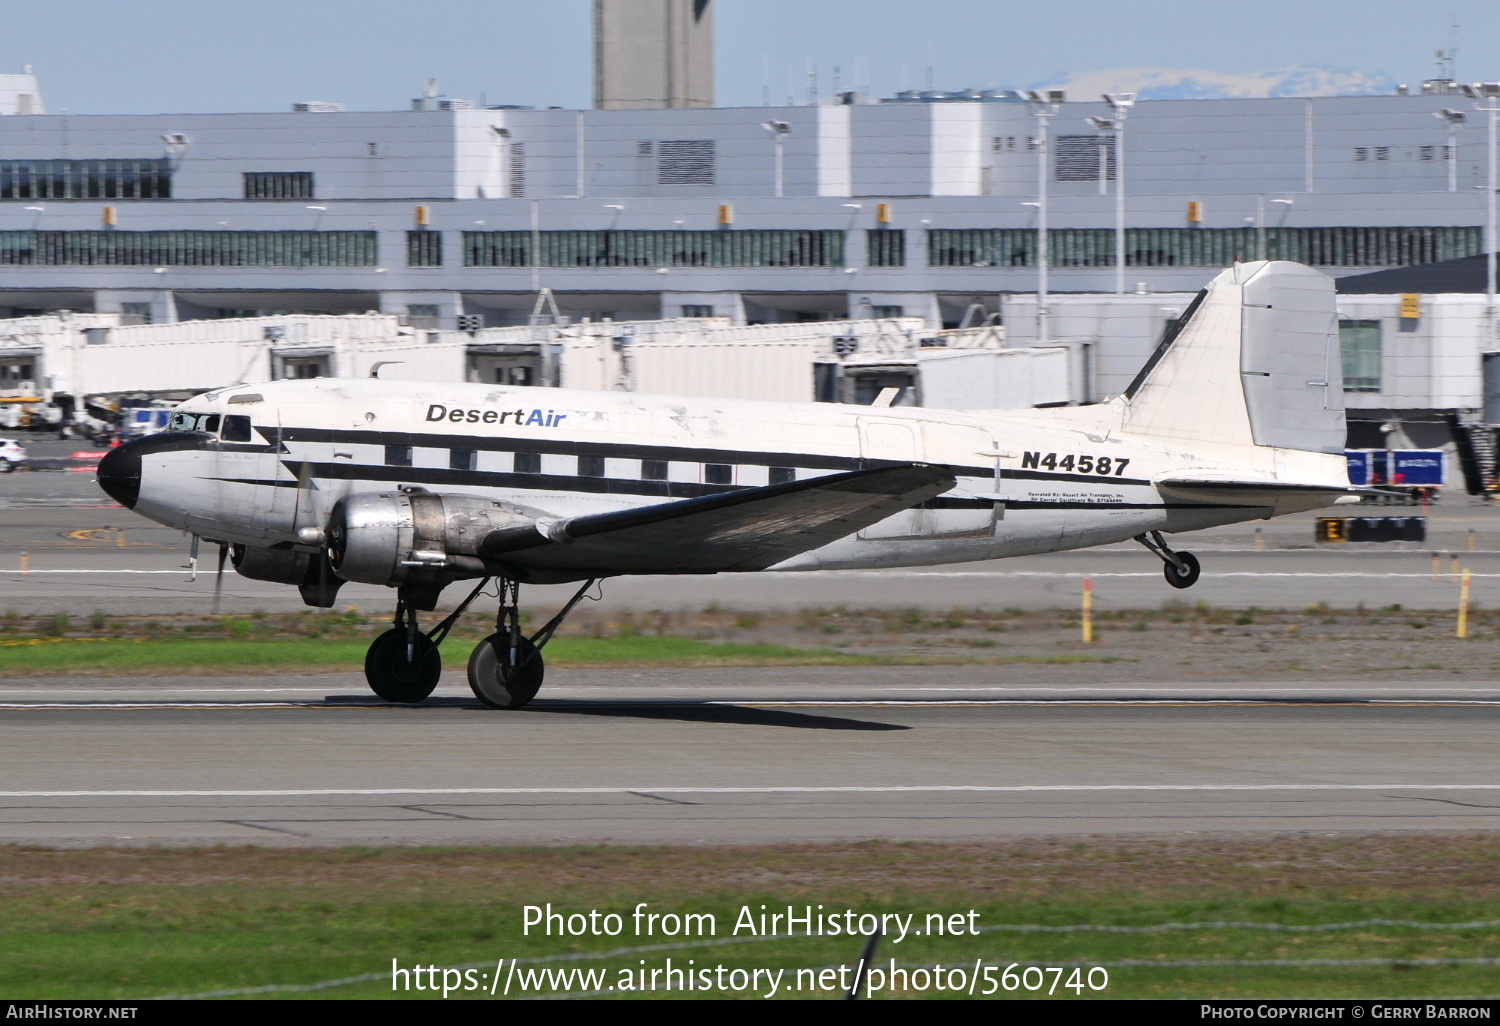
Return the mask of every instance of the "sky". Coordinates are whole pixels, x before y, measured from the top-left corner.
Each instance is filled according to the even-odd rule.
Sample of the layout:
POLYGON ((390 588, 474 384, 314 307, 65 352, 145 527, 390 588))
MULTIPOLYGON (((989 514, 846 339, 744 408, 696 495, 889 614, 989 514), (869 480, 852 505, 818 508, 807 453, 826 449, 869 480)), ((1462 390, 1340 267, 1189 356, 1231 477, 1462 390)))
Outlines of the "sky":
MULTIPOLYGON (((1450 46, 1450 20, 1459 21, 1457 76, 1461 81, 1500 80, 1500 5, 1486 0, 1428 3, 1402 0, 1139 0, 1135 3, 1059 0, 715 0, 719 106, 758 105, 768 91, 773 103, 808 97, 808 66, 815 67, 820 93, 831 92, 836 66, 843 89, 868 84, 877 97, 927 85, 930 64, 936 88, 1028 87, 1077 83, 1079 89, 1130 88, 1135 82, 1210 81, 1209 91, 1247 96, 1314 81, 1327 91, 1371 91, 1435 76, 1434 51, 1450 46)), ((297 100, 335 100, 355 110, 404 110, 428 77, 437 77, 443 94, 475 101, 575 108, 591 103, 590 0, 265 0, 232 4, 219 0, 51 0, 47 3, 7 3, 0 43, 0 74, 34 66, 50 113, 116 113, 281 111, 297 100)))

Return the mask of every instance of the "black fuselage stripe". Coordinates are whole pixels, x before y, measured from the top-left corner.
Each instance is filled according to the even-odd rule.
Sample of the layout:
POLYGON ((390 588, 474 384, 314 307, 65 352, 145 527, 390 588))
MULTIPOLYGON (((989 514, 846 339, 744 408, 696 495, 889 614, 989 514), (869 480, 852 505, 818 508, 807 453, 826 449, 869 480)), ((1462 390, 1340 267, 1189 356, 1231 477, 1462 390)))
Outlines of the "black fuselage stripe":
MULTIPOLYGON (((256 426, 257 430, 274 445, 278 441, 404 446, 494 452, 526 452, 547 455, 587 456, 644 460, 852 471, 899 465, 906 461, 835 456, 825 454, 735 450, 555 439, 537 435, 497 437, 410 432, 394 432, 292 427, 256 426)), ((994 465, 984 466, 946 466, 956 476, 993 478, 994 465)))

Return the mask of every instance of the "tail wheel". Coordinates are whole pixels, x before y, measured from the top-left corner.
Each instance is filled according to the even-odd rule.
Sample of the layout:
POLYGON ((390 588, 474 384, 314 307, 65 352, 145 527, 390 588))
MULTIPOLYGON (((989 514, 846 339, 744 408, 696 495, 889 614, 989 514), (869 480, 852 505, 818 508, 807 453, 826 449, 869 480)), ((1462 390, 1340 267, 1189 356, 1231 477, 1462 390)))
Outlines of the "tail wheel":
POLYGON ((375 694, 389 702, 410 704, 420 702, 429 696, 437 685, 441 672, 441 659, 437 645, 423 633, 416 633, 414 643, 411 635, 406 629, 392 629, 378 636, 368 649, 364 667, 367 680, 375 694))
POLYGON ((1200 563, 1193 554, 1186 552, 1176 552, 1175 557, 1185 566, 1185 572, 1179 570, 1177 566, 1170 562, 1164 562, 1163 567, 1164 576, 1168 584, 1177 589, 1185 589, 1190 587, 1198 581, 1201 571, 1200 563))
POLYGON ((523 636, 518 639, 514 665, 511 661, 511 635, 496 633, 486 638, 475 647, 468 663, 468 680, 473 693, 484 704, 493 708, 514 709, 523 707, 535 697, 543 682, 545 667, 541 654, 532 642, 523 636))

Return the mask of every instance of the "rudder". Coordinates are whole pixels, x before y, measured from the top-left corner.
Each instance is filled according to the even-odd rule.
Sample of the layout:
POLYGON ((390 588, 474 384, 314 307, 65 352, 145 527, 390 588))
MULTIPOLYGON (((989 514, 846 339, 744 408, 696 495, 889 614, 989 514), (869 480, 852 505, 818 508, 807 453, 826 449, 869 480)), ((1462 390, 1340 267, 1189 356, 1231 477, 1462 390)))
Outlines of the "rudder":
POLYGON ((1306 266, 1283 261, 1238 264, 1215 277, 1158 346, 1123 396, 1126 430, 1193 441, 1260 445, 1327 453, 1342 453, 1346 438, 1335 298, 1332 279, 1306 266))

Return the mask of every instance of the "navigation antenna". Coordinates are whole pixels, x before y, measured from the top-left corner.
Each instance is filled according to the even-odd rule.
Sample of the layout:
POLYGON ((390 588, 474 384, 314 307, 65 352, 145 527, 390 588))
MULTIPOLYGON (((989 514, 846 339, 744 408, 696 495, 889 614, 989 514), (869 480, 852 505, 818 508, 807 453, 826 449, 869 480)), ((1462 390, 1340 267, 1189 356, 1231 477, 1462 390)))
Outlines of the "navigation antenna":
POLYGON ((1460 26, 1457 17, 1456 10, 1450 12, 1450 38, 1447 50, 1440 50, 1436 52, 1437 62, 1437 74, 1439 79, 1451 82, 1456 82, 1456 58, 1458 51, 1459 32, 1460 26))

